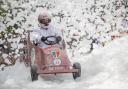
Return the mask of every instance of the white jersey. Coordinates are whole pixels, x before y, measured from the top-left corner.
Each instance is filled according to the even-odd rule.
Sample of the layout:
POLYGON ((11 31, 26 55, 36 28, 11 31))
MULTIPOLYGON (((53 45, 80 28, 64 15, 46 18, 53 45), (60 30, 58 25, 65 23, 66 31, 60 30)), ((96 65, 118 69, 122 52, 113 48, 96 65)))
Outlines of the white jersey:
POLYGON ((44 36, 44 37, 51 36, 61 36, 63 40, 62 31, 63 30, 59 29, 56 28, 50 24, 47 28, 44 28, 40 27, 36 29, 33 30, 33 37, 32 38, 34 42, 38 44, 39 47, 44 48, 45 48, 49 46, 47 45, 43 42, 41 41, 41 37, 44 36))

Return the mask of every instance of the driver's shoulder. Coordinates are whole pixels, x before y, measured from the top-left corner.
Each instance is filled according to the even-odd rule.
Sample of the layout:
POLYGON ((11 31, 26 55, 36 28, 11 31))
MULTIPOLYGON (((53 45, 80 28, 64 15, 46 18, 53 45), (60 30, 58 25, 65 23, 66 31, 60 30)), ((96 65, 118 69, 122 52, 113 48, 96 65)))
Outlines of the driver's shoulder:
POLYGON ((37 27, 33 29, 33 32, 39 32, 40 31, 40 27, 37 27))
POLYGON ((62 31, 62 27, 58 25, 51 25, 50 28, 55 31, 60 32, 62 31))

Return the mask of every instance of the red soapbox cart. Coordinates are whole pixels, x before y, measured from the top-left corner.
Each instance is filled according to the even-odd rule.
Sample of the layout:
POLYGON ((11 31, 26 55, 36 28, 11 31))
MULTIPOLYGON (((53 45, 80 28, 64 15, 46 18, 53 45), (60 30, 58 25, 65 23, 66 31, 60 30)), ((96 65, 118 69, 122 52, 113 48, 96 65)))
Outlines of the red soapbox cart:
POLYGON ((23 60, 25 63, 26 64, 30 64, 30 69, 31 67, 30 73, 31 71, 31 77, 32 81, 37 80, 38 80, 38 75, 41 74, 53 74, 57 75, 55 74, 66 73, 71 73, 73 74, 73 78, 76 79, 76 78, 81 76, 81 67, 80 63, 77 62, 72 65, 68 58, 66 51, 63 47, 56 43, 56 38, 57 37, 51 36, 47 37, 47 39, 43 42, 49 46, 46 48, 41 48, 37 46, 30 41, 30 33, 32 32, 28 31, 27 41, 25 46, 24 49, 24 54, 26 55, 23 55, 23 60), (53 42, 53 40, 51 41, 49 40, 50 38, 55 39, 53 42))

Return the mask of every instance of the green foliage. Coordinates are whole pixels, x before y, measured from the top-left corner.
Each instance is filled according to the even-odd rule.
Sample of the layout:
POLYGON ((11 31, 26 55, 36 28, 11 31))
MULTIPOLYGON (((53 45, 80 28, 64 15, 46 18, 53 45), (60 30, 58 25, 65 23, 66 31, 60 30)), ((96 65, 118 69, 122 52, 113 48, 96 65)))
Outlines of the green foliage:
POLYGON ((6 38, 5 37, 5 33, 6 32, 2 31, 0 33, 0 39, 6 38))
POLYGON ((7 12, 4 8, 0 7, 0 16, 5 17, 6 16, 7 12))
POLYGON ((15 33, 15 29, 18 29, 18 25, 16 24, 12 25, 14 24, 10 25, 8 25, 8 22, 11 22, 9 21, 14 19, 14 15, 12 13, 13 9, 10 2, 7 1, 9 0, 5 1, 1 0, 0 3, 0 17, 1 21, 0 19, 1 24, 4 28, 5 29, 1 28, 0 29, 0 39, 4 40, 6 38, 5 35, 9 36, 7 35, 10 34, 13 36, 15 33))

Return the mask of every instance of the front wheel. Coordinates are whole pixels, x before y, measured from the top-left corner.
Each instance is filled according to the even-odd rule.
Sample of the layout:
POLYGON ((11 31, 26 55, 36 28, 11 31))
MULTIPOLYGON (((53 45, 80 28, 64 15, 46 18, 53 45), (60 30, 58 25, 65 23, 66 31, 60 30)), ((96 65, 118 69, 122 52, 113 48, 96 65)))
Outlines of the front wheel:
POLYGON ((38 80, 38 77, 37 70, 36 66, 31 66, 31 80, 33 81, 38 80))
POLYGON ((80 63, 77 62, 73 64, 73 68, 76 69, 78 69, 78 72, 74 72, 73 74, 73 78, 76 79, 76 78, 81 76, 81 67, 80 63))

